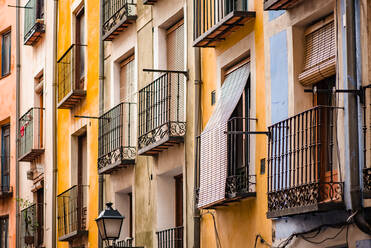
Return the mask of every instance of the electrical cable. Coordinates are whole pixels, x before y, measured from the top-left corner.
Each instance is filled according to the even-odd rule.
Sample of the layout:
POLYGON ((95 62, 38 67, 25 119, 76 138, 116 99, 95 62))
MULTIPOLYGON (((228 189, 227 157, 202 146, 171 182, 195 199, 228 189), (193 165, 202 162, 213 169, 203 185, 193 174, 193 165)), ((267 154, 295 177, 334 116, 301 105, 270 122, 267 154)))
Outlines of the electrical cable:
POLYGON ((210 214, 211 215, 213 220, 214 230, 216 238, 216 240, 217 248, 222 248, 222 247, 219 234, 216 223, 216 221, 214 213, 210 211, 206 211, 208 212, 201 214, 201 216, 208 214, 210 214))

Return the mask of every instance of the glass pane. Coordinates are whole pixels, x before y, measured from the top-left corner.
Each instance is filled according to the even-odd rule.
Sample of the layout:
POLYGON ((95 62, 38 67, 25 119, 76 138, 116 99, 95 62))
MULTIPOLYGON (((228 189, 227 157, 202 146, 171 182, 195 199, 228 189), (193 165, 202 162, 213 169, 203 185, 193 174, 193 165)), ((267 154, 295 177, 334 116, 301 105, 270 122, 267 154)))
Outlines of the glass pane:
POLYGON ((10 72, 10 32, 8 33, 3 35, 2 40, 2 77, 10 72))

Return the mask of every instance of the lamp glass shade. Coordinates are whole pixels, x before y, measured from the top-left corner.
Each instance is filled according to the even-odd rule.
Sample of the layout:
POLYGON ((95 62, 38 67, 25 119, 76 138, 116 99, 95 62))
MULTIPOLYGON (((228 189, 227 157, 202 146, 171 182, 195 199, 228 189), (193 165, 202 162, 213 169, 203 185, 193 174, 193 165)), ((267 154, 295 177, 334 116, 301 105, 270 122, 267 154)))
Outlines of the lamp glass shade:
POLYGON ((101 212, 96 220, 97 226, 102 239, 107 241, 110 240, 115 240, 119 238, 123 221, 124 217, 116 210, 115 211, 112 207, 112 203, 108 203, 106 204, 107 208, 103 211, 101 212))
POLYGON ((121 227, 123 220, 124 219, 113 218, 115 219, 105 219, 104 222, 106 234, 106 239, 114 240, 118 239, 120 235, 121 227))

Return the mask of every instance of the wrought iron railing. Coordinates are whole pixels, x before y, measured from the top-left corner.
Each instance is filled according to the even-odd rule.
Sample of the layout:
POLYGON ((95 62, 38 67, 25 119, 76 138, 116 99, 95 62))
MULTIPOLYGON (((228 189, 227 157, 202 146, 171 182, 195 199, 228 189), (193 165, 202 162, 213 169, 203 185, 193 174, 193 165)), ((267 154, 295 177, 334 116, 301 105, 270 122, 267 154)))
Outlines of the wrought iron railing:
POLYGON ((19 150, 18 158, 22 161, 31 161, 38 155, 43 151, 43 128, 42 130, 43 124, 43 108, 36 107, 32 108, 19 119, 20 135, 18 146, 19 146, 19 150))
POLYGON ((165 248, 170 247, 179 248, 183 248, 183 230, 184 230, 183 226, 179 226, 181 227, 177 227, 164 230, 157 232, 156 231, 157 236, 158 248, 165 248))
POLYGON ((364 198, 371 199, 371 87, 367 88, 364 88, 364 96, 362 129, 363 131, 363 158, 364 162, 363 169, 363 194, 364 198))
POLYGON ((24 18, 24 43, 27 45, 31 45, 40 38, 41 34, 45 31, 44 18, 42 9, 44 0, 30 0, 26 3, 25 7, 24 18))
POLYGON ((133 238, 127 238, 124 240, 119 241, 116 243, 116 247, 118 248, 122 248, 133 247, 133 238))
POLYGON ((268 217, 275 217, 312 211, 316 211, 318 204, 327 202, 340 203, 343 199, 343 187, 337 165, 337 157, 334 151, 336 143, 336 139, 334 133, 336 129, 336 107, 318 106, 270 126, 269 129, 270 135, 268 147, 268 217))
MULTIPOLYGON (((21 234, 22 236, 21 241, 22 247, 39 247, 36 245, 41 244, 42 244, 43 240, 39 240, 43 238, 43 228, 42 223, 38 223, 39 216, 42 212, 43 205, 41 204, 37 204, 35 203, 21 211, 21 234)), ((42 215, 41 218, 43 218, 42 215)))
POLYGON ((288 9, 293 7, 300 2, 304 0, 264 0, 264 10, 283 10, 288 9))
POLYGON ((223 18, 229 14, 234 11, 243 11, 248 12, 248 0, 235 0, 231 1, 219 0, 194 0, 194 40, 195 40, 214 26, 221 22, 223 18))
POLYGON ((105 36, 109 33, 113 32, 122 25, 125 21, 129 21, 130 19, 135 20, 137 15, 136 10, 136 4, 137 4, 136 0, 104 0, 104 17, 103 32, 103 36, 105 36))
POLYGON ((58 233, 60 241, 64 241, 82 232, 86 231, 87 209, 87 196, 86 187, 82 185, 75 185, 57 196, 57 200, 58 214, 57 218, 58 224, 58 233))
POLYGON ((68 49, 57 62, 57 75, 58 73, 57 82, 57 99, 60 106, 64 100, 65 101, 72 95, 74 91, 78 90, 80 91, 84 91, 84 82, 82 82, 80 70, 82 70, 80 62, 81 62, 80 56, 83 56, 85 53, 85 45, 80 45, 72 44, 68 49))
POLYGON ((102 170, 109 165, 116 164, 125 164, 134 163, 136 156, 136 120, 137 114, 136 107, 136 103, 122 102, 104 114, 99 119, 98 153, 98 170, 102 170))
POLYGON ((169 137, 182 138, 185 134, 186 130, 185 115, 185 77, 182 73, 172 72, 166 72, 154 81, 139 91, 139 116, 139 126, 138 149, 140 155, 141 153, 140 149, 146 149, 146 147, 156 146, 156 144, 160 144, 164 139, 169 139, 169 137))

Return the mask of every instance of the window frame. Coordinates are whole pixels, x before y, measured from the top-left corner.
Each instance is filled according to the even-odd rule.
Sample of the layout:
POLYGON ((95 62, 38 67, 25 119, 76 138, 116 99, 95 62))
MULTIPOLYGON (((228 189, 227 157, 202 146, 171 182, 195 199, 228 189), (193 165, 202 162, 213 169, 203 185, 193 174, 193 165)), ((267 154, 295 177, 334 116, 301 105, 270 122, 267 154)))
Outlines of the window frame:
POLYGON ((1 77, 5 77, 11 73, 11 30, 9 30, 2 33, 1 34, 1 77), (9 44, 8 53, 8 57, 9 58, 5 58, 4 52, 5 54, 4 42, 5 44, 5 37, 9 37, 9 44), (8 65, 8 71, 4 71, 4 61, 7 59, 8 65))
POLYGON ((4 124, 6 125, 1 126, 1 172, 0 170, 1 176, 1 188, 2 192, 4 190, 4 186, 7 186, 10 191, 10 152, 11 154, 10 147, 11 147, 10 140, 11 142, 10 133, 10 125, 8 124, 4 124), (5 141, 6 137, 8 140, 8 146, 9 146, 6 152, 4 151, 5 149, 4 145, 5 143, 4 139, 5 141), (6 178, 7 176, 6 184, 3 184, 6 178), (8 131, 7 135, 5 132, 7 132, 8 131))

